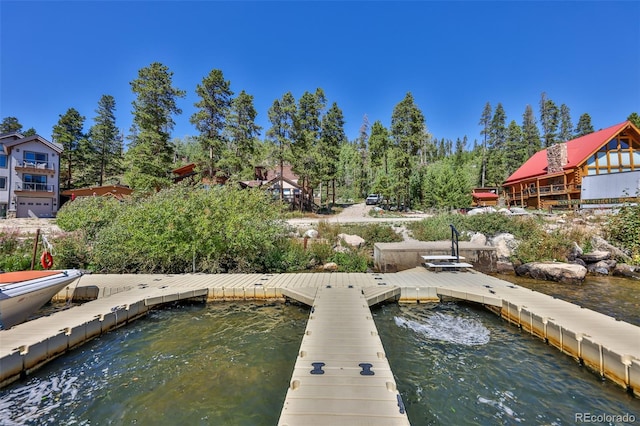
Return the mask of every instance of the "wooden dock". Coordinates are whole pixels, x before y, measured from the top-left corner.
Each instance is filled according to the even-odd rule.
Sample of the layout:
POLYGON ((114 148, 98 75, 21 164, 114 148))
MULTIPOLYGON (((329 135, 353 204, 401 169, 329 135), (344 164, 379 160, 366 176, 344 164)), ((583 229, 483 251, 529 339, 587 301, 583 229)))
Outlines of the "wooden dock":
POLYGON ((175 275, 86 275, 59 293, 58 297, 91 300, 81 305, 4 330, 0 330, 0 387, 31 373, 40 366, 93 338, 142 316, 155 306, 179 300, 196 299, 211 301, 264 300, 296 300, 313 307, 282 412, 281 425, 305 424, 304 413, 316 413, 324 399, 327 416, 340 411, 342 415, 362 418, 343 404, 326 398, 332 385, 325 384, 331 376, 346 387, 338 392, 345 398, 358 394, 363 406, 372 405, 379 420, 366 420, 367 423, 406 424, 398 391, 373 322, 368 307, 387 300, 409 303, 435 303, 445 298, 474 302, 486 306, 510 322, 540 338, 581 362, 596 372, 640 396, 640 328, 630 324, 472 270, 432 272, 422 266, 397 273, 236 274, 214 275, 197 274, 175 275), (355 350, 347 344, 366 339, 372 347, 355 350), (323 312, 333 312, 328 316, 338 318, 338 312, 344 312, 344 318, 336 323, 321 318, 323 312), (321 374, 311 376, 309 372, 317 368, 310 363, 324 363, 321 374), (368 369, 376 374, 353 378, 368 370, 358 364, 372 364, 368 369), (312 402, 314 391, 319 401, 312 402))

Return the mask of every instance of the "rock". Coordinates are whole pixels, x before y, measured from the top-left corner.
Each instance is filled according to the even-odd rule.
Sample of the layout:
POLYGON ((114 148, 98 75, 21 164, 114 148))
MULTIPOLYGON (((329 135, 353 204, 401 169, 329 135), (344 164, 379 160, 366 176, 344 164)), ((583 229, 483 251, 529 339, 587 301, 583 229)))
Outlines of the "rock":
POLYGON ((607 260, 602 260, 595 263, 591 263, 587 265, 588 272, 593 274, 600 275, 609 275, 611 270, 615 269, 616 264, 615 260, 609 259, 607 260))
POLYGON ((627 278, 631 278, 640 279, 640 267, 622 263, 618 263, 615 267, 613 271, 613 276, 619 276, 627 278))
POLYGON ((488 244, 496 248, 496 255, 498 260, 508 261, 513 254, 518 245, 518 241, 516 239, 512 234, 507 233, 503 233, 497 235, 489 240, 488 244))
POLYGON ((475 233, 471 235, 470 240, 471 243, 479 245, 485 245, 487 244, 487 240, 486 236, 482 233, 475 233))
POLYGON ((348 245, 355 247, 360 247, 364 245, 365 241, 363 238, 357 235, 342 234, 338 234, 338 238, 342 240, 348 245))
POLYGON ((510 210, 512 215, 529 215, 529 212, 525 211, 527 210, 521 207, 511 207, 510 210))
POLYGON ((310 238, 314 239, 319 237, 318 236, 319 234, 317 230, 313 229, 308 229, 303 235, 303 237, 310 238))
POLYGON ((606 240, 598 236, 594 236, 591 240, 591 245, 595 250, 602 251, 606 251, 612 254, 611 256, 619 260, 626 262, 630 261, 631 259, 629 255, 623 251, 607 242, 606 240))
POLYGON ((332 262, 327 262, 329 263, 324 264, 322 268, 325 271, 334 272, 338 270, 338 266, 336 263, 332 262))
POLYGON ((505 261, 497 261, 496 264, 496 272, 499 274, 514 274, 515 272, 515 268, 513 264, 513 263, 505 261))
POLYGON ((517 275, 525 275, 535 279, 553 281, 565 283, 578 284, 582 283, 587 273, 587 269, 581 265, 555 262, 532 262, 517 267, 515 271, 517 275))
POLYGON ((569 260, 569 263, 573 264, 577 264, 582 266, 586 268, 587 266, 587 265, 582 259, 578 258, 574 258, 573 260, 569 260))
MULTIPOLYGON (((574 242, 571 250, 567 255, 567 260, 571 263, 577 263, 575 262, 583 253, 583 251, 579 245, 575 242, 574 242)), ((584 263, 582 260, 580 261, 584 263)))
POLYGON ((591 263, 595 263, 604 260, 608 259, 611 257, 611 253, 608 251, 601 251, 597 250, 599 251, 593 251, 589 253, 584 253, 578 256, 583 260, 588 264, 591 263))
POLYGON ((492 207, 482 207, 480 208, 475 208, 467 212, 467 215, 471 215, 471 216, 479 214, 490 213, 494 213, 497 211, 492 207))

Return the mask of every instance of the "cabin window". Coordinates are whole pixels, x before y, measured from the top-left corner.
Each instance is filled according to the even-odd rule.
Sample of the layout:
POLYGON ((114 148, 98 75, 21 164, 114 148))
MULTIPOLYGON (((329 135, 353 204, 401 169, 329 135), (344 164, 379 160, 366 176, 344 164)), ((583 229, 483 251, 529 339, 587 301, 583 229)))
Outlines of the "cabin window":
POLYGON ((0 190, 6 190, 7 188, 7 178, 5 177, 0 177, 0 190))
POLYGON ((0 153, 0 168, 7 168, 8 164, 8 158, 6 154, 4 154, 0 153))

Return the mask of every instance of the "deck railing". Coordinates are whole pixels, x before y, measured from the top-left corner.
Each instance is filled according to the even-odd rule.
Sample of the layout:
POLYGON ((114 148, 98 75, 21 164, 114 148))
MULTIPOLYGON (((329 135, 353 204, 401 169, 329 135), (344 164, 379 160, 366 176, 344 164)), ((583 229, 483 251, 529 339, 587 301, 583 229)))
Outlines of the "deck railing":
POLYGON ((22 182, 24 183, 15 183, 15 190, 18 191, 43 192, 54 192, 54 185, 37 183, 22 182))
POLYGON ((23 161, 17 163, 16 167, 21 168, 27 168, 41 170, 45 170, 50 171, 54 170, 53 164, 48 162, 36 161, 23 161))

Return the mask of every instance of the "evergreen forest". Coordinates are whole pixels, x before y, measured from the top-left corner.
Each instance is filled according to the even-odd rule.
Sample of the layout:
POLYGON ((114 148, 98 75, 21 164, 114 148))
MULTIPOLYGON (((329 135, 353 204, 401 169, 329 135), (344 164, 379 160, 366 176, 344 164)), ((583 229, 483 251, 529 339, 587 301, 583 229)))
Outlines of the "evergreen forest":
MULTIPOLYGON (((132 127, 125 133, 116 122, 116 99, 106 93, 99 99, 91 121, 73 107, 62 113, 52 131, 52 140, 63 147, 60 169, 60 190, 107 184, 128 185, 141 195, 154 193, 172 185, 171 170, 193 162, 201 175, 223 175, 233 182, 253 179, 255 166, 277 168, 289 164, 305 186, 313 188, 321 206, 330 206, 338 200, 358 200, 370 193, 382 194, 390 204, 416 209, 468 207, 471 201, 471 189, 475 187, 497 187, 538 150, 594 131, 589 113, 583 113, 574 125, 569 106, 555 102, 543 92, 537 104, 537 116, 532 105, 525 105, 521 116, 510 118, 500 102, 492 106, 488 101, 478 116, 480 140, 461 135, 455 141, 438 137, 429 132, 426 118, 409 91, 393 108, 389 127, 385 127, 380 119, 371 122, 363 115, 358 137, 350 141, 344 131, 345 119, 339 105, 331 100, 321 87, 306 91, 297 99, 289 92, 274 100, 267 112, 270 127, 265 129, 257 125, 253 96, 241 89, 237 94, 220 69, 212 69, 193 90, 198 96, 195 114, 183 118, 177 101, 188 93, 183 89, 174 87, 173 72, 161 63, 155 62, 140 70, 129 86, 135 98, 132 104, 132 127), (172 138, 172 130, 177 119, 188 119, 194 128, 194 136, 172 138)), ((18 131, 26 136, 37 133, 33 127, 25 130, 17 117, 5 117, 0 124, 0 133, 18 131)), ((634 112, 626 118, 640 126, 640 116, 634 112)))

